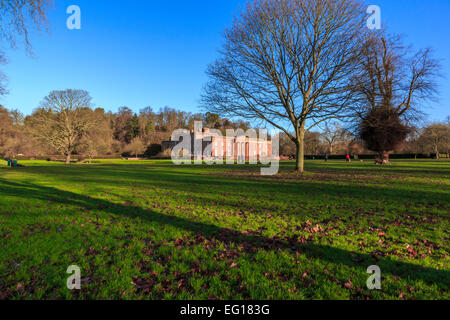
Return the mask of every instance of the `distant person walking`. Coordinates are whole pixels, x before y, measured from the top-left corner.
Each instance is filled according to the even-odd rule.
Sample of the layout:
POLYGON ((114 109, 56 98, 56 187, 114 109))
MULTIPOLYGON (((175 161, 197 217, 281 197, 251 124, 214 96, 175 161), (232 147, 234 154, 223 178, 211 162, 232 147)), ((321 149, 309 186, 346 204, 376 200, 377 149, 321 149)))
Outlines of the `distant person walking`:
POLYGON ((325 156, 325 162, 328 162, 328 154, 326 151, 325 156))
POLYGON ((351 158, 349 154, 347 154, 346 157, 346 162, 350 163, 351 162, 351 158))

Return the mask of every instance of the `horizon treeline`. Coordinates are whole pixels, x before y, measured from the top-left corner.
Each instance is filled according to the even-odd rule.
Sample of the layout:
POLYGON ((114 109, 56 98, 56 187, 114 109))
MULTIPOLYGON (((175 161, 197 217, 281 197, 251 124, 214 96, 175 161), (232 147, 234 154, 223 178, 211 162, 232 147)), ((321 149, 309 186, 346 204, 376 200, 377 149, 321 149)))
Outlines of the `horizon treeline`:
MULTIPOLYGON (((168 141, 173 131, 180 128, 193 130, 194 121, 203 121, 205 127, 214 128, 224 131, 228 129, 240 129, 247 130, 252 127, 249 122, 240 121, 232 121, 212 113, 193 113, 177 110, 167 106, 155 112, 150 106, 134 113, 129 107, 122 107, 116 112, 106 111, 102 108, 84 108, 83 116, 89 119, 93 124, 76 143, 72 154, 87 158, 113 156, 138 156, 153 157, 161 155, 163 141, 168 141)), ((38 137, 33 133, 36 120, 42 109, 36 109, 31 115, 25 116, 17 110, 9 110, 0 105, 0 157, 8 158, 18 156, 24 156, 32 158, 43 157, 63 154, 38 137)), ((305 134, 305 153, 311 156, 355 154, 372 154, 358 138, 345 129, 338 122, 333 122, 326 125, 322 132, 312 131, 305 134)), ((450 146, 450 124, 448 119, 442 122, 430 124, 421 128, 415 128, 406 141, 396 152, 410 155, 425 154, 431 155, 444 154, 449 154, 450 146)), ((295 145, 285 134, 280 134, 280 155, 291 158, 295 158, 295 145)))
MULTIPOLYGON (((131 108, 125 106, 119 108, 117 112, 107 111, 102 108, 92 108, 88 107, 82 108, 82 117, 92 124, 75 143, 72 154, 81 155, 88 157, 135 154, 146 156, 155 156, 161 152, 161 142, 169 140, 173 131, 177 129, 184 129, 193 130, 195 121, 203 121, 205 126, 221 130, 232 129, 241 129, 246 130, 250 128, 250 123, 243 121, 232 121, 214 114, 191 113, 168 107, 162 108, 158 111, 154 111, 151 107, 147 107, 135 113, 131 108)), ((36 130, 40 130, 39 123, 39 118, 45 110, 41 108, 36 109, 31 115, 26 116, 17 110, 9 110, 0 105, 0 157, 11 157, 22 155, 29 157, 34 157, 63 154, 35 134, 36 130)))

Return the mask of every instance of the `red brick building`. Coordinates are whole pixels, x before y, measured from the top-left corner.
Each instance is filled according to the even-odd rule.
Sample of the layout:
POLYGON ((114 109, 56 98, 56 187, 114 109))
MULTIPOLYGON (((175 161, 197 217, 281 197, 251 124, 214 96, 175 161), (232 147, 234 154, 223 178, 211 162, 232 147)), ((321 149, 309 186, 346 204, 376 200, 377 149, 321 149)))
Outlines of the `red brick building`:
MULTIPOLYGON (((224 136, 220 137, 208 135, 208 130, 204 130, 205 140, 212 140, 210 141, 205 141, 202 139, 196 142, 202 145, 202 155, 195 155, 195 134, 191 131, 191 155, 193 159, 210 159, 219 158, 250 161, 250 159, 258 160, 262 157, 270 158, 272 155, 272 146, 271 141, 265 141, 261 139, 246 136, 236 137, 228 137, 224 136), (221 154, 221 150, 223 150, 222 156, 221 154)), ((166 141, 162 143, 163 151, 174 148, 180 141, 166 141)))

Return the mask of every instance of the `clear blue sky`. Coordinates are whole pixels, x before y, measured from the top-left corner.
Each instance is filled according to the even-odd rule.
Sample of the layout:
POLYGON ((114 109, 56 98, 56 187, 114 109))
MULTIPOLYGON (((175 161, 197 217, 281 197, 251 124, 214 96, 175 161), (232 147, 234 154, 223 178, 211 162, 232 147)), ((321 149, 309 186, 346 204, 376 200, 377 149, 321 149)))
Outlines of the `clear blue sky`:
MULTIPOLYGON (((202 87, 206 81, 205 72, 207 65, 217 57, 217 51, 222 41, 221 32, 231 22, 233 14, 237 13, 246 0, 180 0, 166 1, 144 0, 56 0, 56 7, 50 12, 50 34, 43 33, 33 34, 32 40, 34 56, 30 57, 22 48, 6 51, 10 63, 1 67, 8 76, 10 94, 0 99, 0 103, 9 108, 17 108, 26 114, 30 113, 51 90, 72 88, 89 90, 96 106, 115 111, 121 106, 127 106, 136 111, 151 105, 155 110, 167 106, 193 112, 199 112, 198 102, 202 87), (82 11, 82 30, 68 30, 66 26, 66 8, 72 4, 79 5, 82 11)), ((440 81, 441 101, 428 111, 431 120, 443 120, 450 112, 450 25, 449 21, 450 0, 375 0, 370 2, 381 7, 383 20, 391 32, 404 34, 407 43, 411 43, 417 48, 430 46, 434 48, 436 57, 443 60, 443 72, 447 78, 440 81)))

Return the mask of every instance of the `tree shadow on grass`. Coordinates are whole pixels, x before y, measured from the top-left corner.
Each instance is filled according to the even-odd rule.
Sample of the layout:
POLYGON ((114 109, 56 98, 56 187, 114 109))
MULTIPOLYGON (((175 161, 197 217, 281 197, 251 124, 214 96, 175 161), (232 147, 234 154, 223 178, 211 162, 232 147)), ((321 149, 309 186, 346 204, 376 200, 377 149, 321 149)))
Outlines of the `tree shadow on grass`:
MULTIPOLYGON (((117 185, 117 183, 143 184, 153 187, 167 188, 179 191, 190 191, 198 186, 202 192, 210 193, 216 191, 213 186, 229 189, 226 191, 245 191, 244 186, 255 187, 263 193, 270 194, 282 188, 285 195, 298 196, 312 196, 319 197, 325 195, 338 199, 347 198, 365 200, 369 198, 376 201, 385 200, 396 202, 437 202, 447 206, 449 194, 443 186, 438 185, 433 189, 407 189, 399 188, 398 185, 390 186, 364 185, 352 184, 352 180, 345 180, 340 184, 331 184, 320 177, 312 179, 299 178, 286 180, 279 180, 275 177, 263 177, 257 176, 247 178, 248 171, 242 171, 242 176, 236 175, 230 175, 215 172, 199 174, 195 172, 168 171, 168 169, 182 169, 182 166, 178 167, 163 165, 152 165, 143 171, 141 167, 137 168, 130 166, 125 168, 121 165, 101 165, 100 168, 95 167, 77 168, 79 167, 65 168, 63 174, 61 168, 46 171, 45 175, 59 178, 63 175, 63 181, 69 183, 78 183, 95 182, 96 184, 117 185), (246 177, 244 181, 241 177, 246 177)), ((37 167, 25 168, 35 174, 43 174, 42 170, 37 167)), ((187 166, 188 169, 203 167, 187 166)), ((253 194, 250 187, 248 193, 253 194)), ((334 181, 331 175, 330 181, 334 181)), ((365 181, 370 182, 370 178, 365 181)))
POLYGON ((298 252, 308 257, 325 261, 338 265, 343 265, 353 268, 366 268, 371 263, 375 263, 381 268, 382 272, 401 278, 413 280, 420 280, 427 283, 434 284, 444 290, 448 290, 450 283, 450 270, 437 270, 405 262, 394 261, 388 258, 382 258, 378 260, 368 254, 357 253, 330 246, 316 244, 309 242, 300 242, 295 238, 289 239, 271 238, 265 237, 260 234, 246 234, 238 231, 220 227, 216 225, 202 222, 193 221, 182 217, 163 214, 135 206, 113 203, 106 200, 93 198, 75 193, 29 183, 18 183, 0 179, 0 195, 12 196, 25 199, 33 199, 41 201, 48 201, 85 208, 89 210, 101 210, 118 216, 129 217, 138 217, 145 221, 163 226, 172 226, 188 232, 198 234, 209 240, 216 240, 241 246, 246 253, 253 254, 259 249, 268 250, 288 250, 292 252, 298 252))

